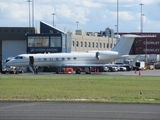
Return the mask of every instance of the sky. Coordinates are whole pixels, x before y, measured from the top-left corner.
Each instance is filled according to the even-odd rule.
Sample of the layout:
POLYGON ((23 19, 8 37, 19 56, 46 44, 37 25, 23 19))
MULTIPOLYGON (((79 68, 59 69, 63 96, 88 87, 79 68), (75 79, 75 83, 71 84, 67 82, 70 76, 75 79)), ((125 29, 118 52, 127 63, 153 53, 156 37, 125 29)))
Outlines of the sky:
MULTIPOLYGON (((34 0, 34 27, 39 28, 40 20, 52 25, 54 20, 54 25, 58 28, 62 30, 74 32, 77 28, 84 31, 89 32, 98 32, 103 31, 108 27, 112 29, 116 32, 117 30, 117 0, 34 0), (56 14, 53 17, 52 13, 56 14)), ((143 22, 143 32, 160 32, 160 0, 118 0, 119 5, 118 6, 119 9, 118 32, 139 32, 141 29, 140 24, 141 24, 140 20, 141 8, 142 6, 143 22), (142 3, 145 5, 138 5, 142 3)), ((0 27, 29 27, 29 4, 28 0, 0 0, 0 27)), ((31 14, 30 12, 31 22, 32 27, 32 2, 30 2, 30 6, 31 14)))

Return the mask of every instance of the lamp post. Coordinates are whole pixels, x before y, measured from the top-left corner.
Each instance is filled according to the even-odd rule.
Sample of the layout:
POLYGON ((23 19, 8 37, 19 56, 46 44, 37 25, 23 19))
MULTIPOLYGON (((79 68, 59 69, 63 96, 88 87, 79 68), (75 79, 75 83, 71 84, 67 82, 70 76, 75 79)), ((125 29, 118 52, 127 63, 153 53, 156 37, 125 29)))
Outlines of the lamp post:
POLYGON ((145 4, 140 3, 139 5, 141 6, 141 10, 140 17, 140 32, 142 33, 143 32, 142 27, 142 6, 145 4))
POLYGON ((34 0, 32 0, 32 27, 34 27, 34 0))
POLYGON ((117 0, 117 36, 119 32, 119 1, 117 0))
POLYGON ((53 17, 53 27, 54 25, 54 17, 55 13, 52 13, 53 17))
POLYGON ((147 48, 148 50, 147 45, 147 37, 146 39, 145 43, 146 41, 145 48, 145 62, 147 63, 148 62, 147 59, 147 48))
POLYGON ((143 32, 143 26, 144 18, 145 14, 142 14, 142 28, 141 32, 143 32))
POLYGON ((78 29, 78 24, 79 22, 77 20, 76 24, 77 22, 77 31, 78 29))
POLYGON ((30 0, 25 1, 28 2, 29 8, 29 27, 31 27, 31 23, 30 16, 30 2, 33 2, 30 0))

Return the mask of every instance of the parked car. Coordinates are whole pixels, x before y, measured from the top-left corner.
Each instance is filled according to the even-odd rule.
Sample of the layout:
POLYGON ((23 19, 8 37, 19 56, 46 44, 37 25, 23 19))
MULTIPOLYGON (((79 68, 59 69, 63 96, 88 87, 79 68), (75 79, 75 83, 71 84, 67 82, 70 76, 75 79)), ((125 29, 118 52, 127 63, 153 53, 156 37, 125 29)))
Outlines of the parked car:
POLYGON ((155 63, 155 69, 160 69, 160 61, 159 61, 155 63))
POLYGON ((117 72, 118 71, 118 67, 114 66, 106 66, 109 68, 109 72, 117 72))
POLYGON ((103 69, 104 72, 108 72, 109 70, 110 69, 106 66, 104 66, 103 69))
POLYGON ((127 71, 127 68, 125 67, 120 66, 119 68, 118 66, 118 70, 121 71, 127 71))

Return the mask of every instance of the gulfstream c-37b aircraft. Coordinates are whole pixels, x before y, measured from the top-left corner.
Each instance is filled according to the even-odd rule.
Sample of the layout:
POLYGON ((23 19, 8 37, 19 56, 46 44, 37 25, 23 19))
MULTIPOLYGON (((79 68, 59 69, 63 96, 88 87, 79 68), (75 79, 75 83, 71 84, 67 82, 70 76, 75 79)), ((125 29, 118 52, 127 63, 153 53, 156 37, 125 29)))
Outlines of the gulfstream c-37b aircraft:
POLYGON ((90 73, 90 67, 101 66, 103 66, 103 64, 106 64, 113 61, 117 59, 128 57, 130 55, 128 55, 134 40, 137 37, 142 37, 137 35, 125 34, 127 35, 122 35, 120 39, 112 50, 108 51, 92 51, 77 53, 79 52, 71 53, 59 53, 41 54, 21 54, 17 56, 8 62, 7 61, 6 65, 11 66, 20 67, 24 67, 29 66, 30 70, 35 73, 36 73, 38 67, 48 66, 52 66, 57 68, 57 73, 58 73, 60 68, 71 67, 75 69, 76 74, 80 74, 81 73, 81 69, 79 69, 83 67, 86 69, 84 69, 86 73, 90 73))

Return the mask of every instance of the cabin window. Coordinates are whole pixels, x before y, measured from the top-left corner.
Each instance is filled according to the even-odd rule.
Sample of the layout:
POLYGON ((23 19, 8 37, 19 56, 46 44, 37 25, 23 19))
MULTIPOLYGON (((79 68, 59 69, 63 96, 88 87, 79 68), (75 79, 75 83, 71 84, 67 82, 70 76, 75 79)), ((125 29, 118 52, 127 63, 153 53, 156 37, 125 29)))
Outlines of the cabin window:
POLYGON ((23 59, 23 57, 22 56, 19 56, 15 57, 15 59, 23 59))
POLYGON ((72 59, 77 60, 77 58, 75 57, 72 59))
POLYGON ((69 57, 66 59, 71 60, 71 58, 69 57))

